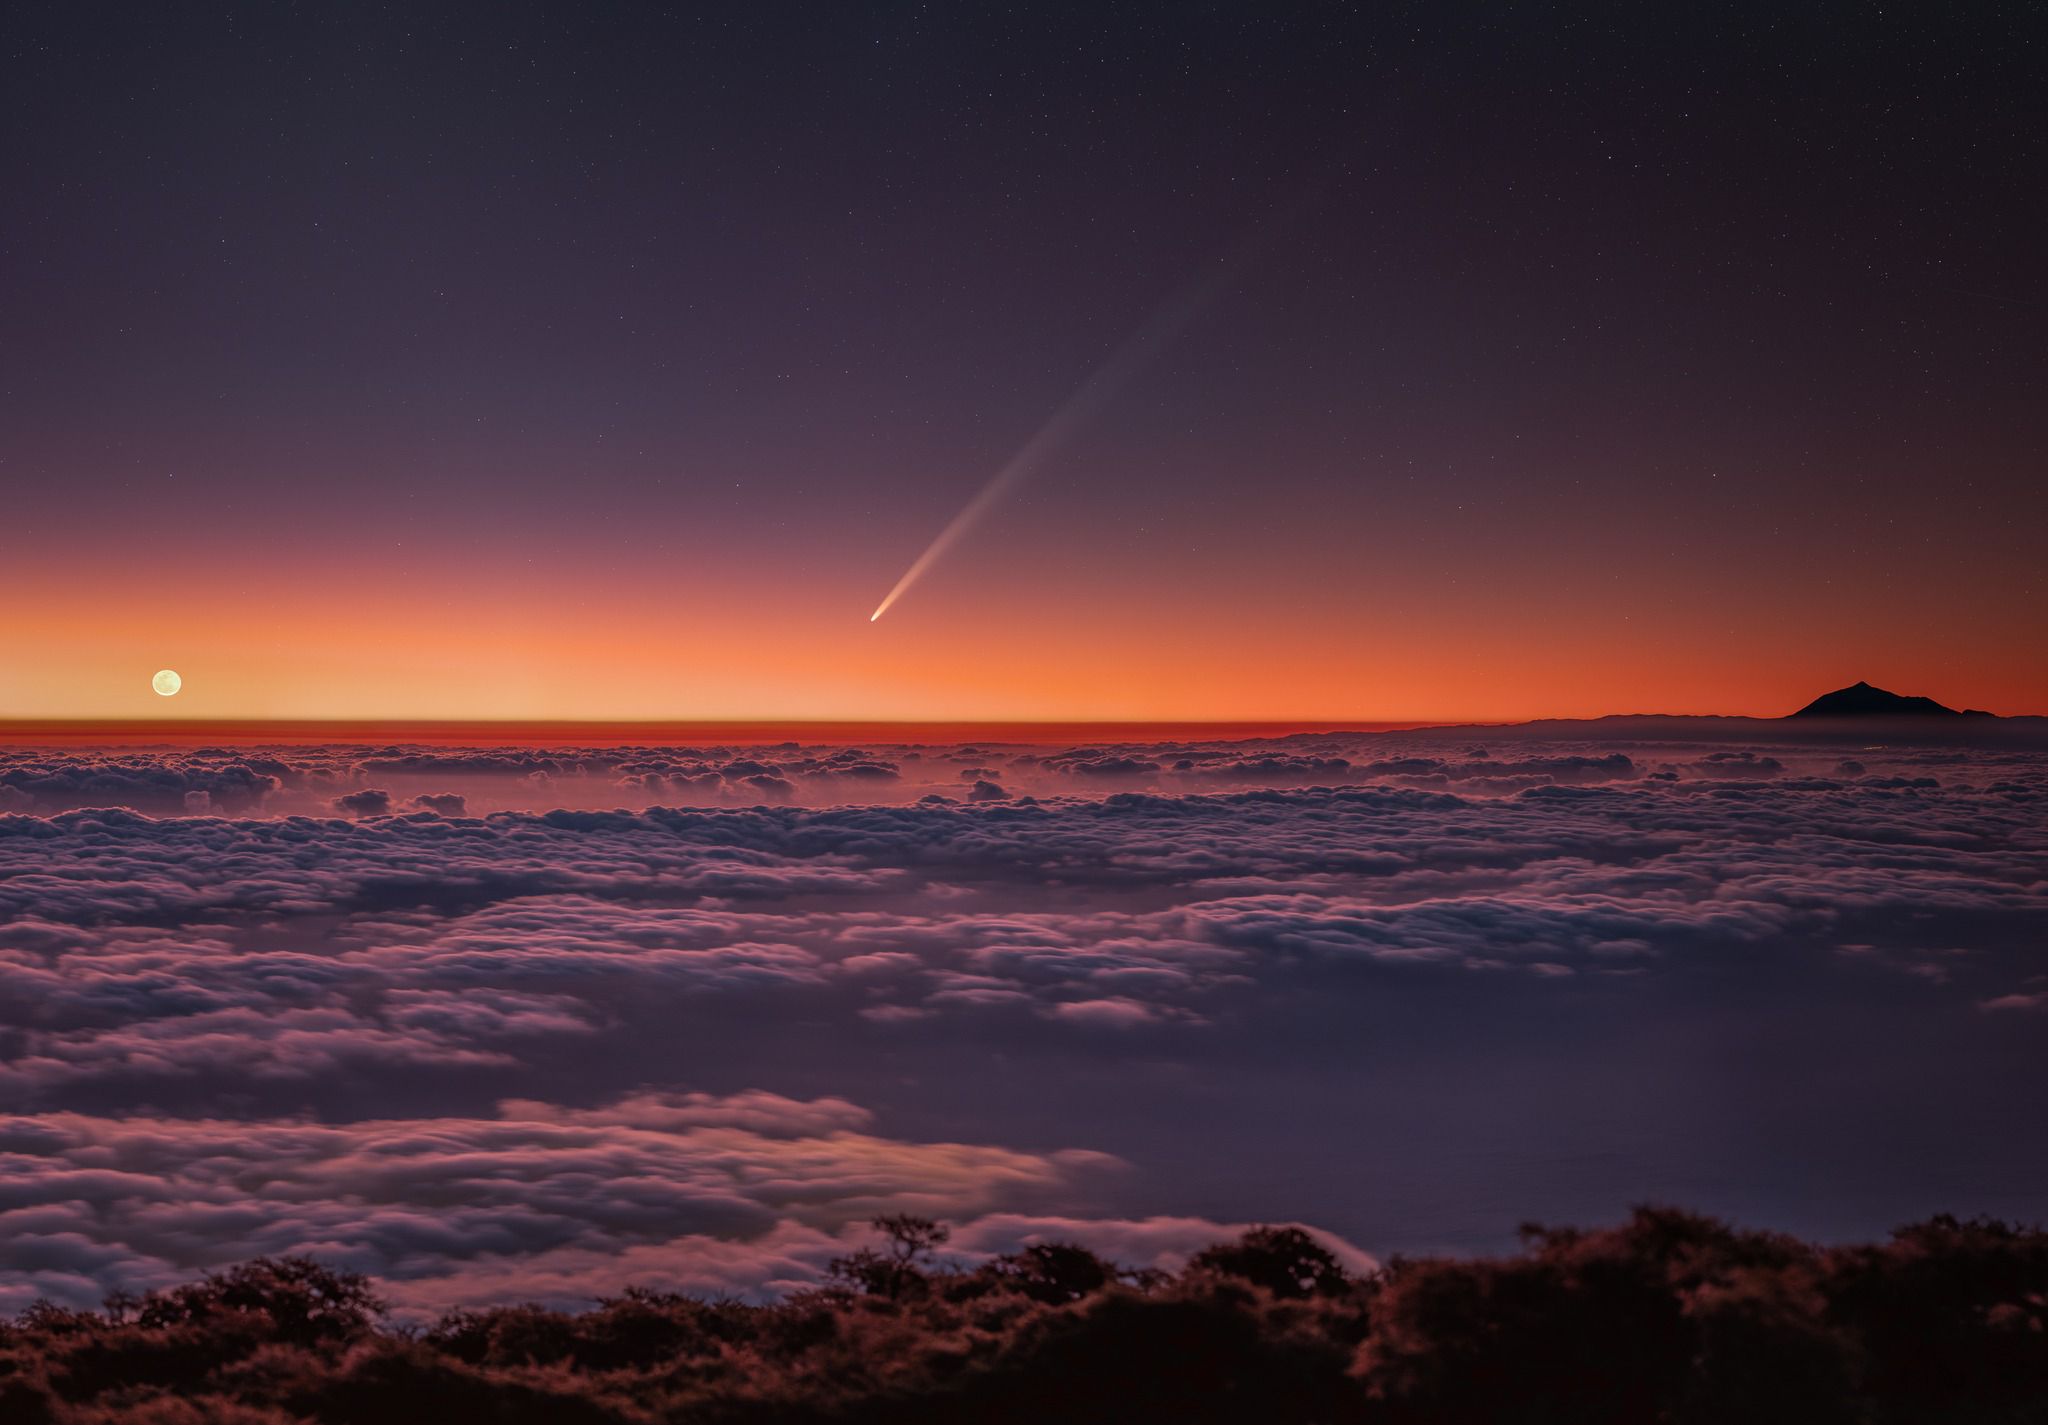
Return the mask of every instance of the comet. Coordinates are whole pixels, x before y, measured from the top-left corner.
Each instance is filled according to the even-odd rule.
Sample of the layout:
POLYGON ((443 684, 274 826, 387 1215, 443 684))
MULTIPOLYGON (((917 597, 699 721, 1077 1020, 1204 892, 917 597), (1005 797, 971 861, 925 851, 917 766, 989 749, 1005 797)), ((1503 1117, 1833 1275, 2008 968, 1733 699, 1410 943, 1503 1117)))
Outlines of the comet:
POLYGON ((1135 377, 1181 334, 1208 303, 1237 264, 1226 262, 1216 271, 1184 287, 1157 308, 1139 328, 1101 364, 987 482, 913 562, 870 616, 870 624, 877 621, 998 503, 1067 443, 1135 377))

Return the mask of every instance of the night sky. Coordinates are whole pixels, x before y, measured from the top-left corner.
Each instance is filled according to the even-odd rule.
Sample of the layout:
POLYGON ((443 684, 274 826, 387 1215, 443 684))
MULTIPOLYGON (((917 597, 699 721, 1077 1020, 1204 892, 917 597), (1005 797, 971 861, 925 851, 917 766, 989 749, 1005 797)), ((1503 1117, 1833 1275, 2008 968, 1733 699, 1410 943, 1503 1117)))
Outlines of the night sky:
POLYGON ((1856 678, 2003 713, 2048 711, 2042 129, 2048 12, 2036 5, 1612 7, 1254 4, 568 6, 11 6, 0 54, 0 717, 1506 718, 1633 711, 1780 713, 1856 678), (1197 310, 877 623, 868 615, 936 535, 1160 307, 1201 289, 1197 310), (186 679, 175 703, 149 691, 160 666, 186 679))

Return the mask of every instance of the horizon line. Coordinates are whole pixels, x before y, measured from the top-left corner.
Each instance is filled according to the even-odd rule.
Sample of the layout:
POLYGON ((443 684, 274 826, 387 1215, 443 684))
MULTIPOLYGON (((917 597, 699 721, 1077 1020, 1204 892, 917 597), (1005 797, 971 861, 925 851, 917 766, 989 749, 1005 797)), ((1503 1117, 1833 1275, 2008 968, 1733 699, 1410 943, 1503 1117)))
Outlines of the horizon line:
MULTIPOLYGON (((154 717, 0 718, 0 745, 32 745, 39 742, 119 742, 131 745, 170 741, 258 743, 369 741, 611 742, 660 735, 681 740, 761 744, 792 741, 927 743, 1192 740, 1189 735, 1251 739, 1316 734, 1510 730, 1546 724, 1589 724, 1624 721, 1789 723, 1792 715, 1652 712, 1508 719, 1346 718, 1182 719, 1160 718, 681 718, 551 719, 475 717, 427 718, 154 717)), ((1899 721, 1881 716, 1841 719, 1808 719, 1806 727, 1875 726, 1899 721)))
POLYGON ((826 738, 871 738, 884 733, 925 733, 923 740, 1034 739, 1034 735, 1085 732, 1236 732, 1247 736, 1321 732, 1410 730, 1447 726, 1504 726, 1509 724, 1422 719, 1286 718, 1219 719, 1131 718, 614 718, 368 717, 344 718, 246 717, 178 718, 0 718, 0 744, 39 735, 76 739, 119 735, 161 739, 302 732, 330 737, 350 733, 382 739, 402 734, 415 736, 560 737, 624 733, 676 732, 731 741, 783 741, 787 734, 826 738))

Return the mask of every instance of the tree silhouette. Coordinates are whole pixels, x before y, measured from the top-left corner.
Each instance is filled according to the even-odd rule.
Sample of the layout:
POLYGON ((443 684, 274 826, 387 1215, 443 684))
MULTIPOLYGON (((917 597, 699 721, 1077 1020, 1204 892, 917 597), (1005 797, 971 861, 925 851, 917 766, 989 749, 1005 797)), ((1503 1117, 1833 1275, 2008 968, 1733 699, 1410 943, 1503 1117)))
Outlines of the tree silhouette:
POLYGON ((895 1300, 924 1289, 928 1284, 926 1271, 937 1249, 950 1239, 951 1228, 930 1218, 907 1214, 875 1216, 869 1224, 887 1239, 882 1251, 866 1247, 827 1263, 827 1279, 862 1293, 895 1300))

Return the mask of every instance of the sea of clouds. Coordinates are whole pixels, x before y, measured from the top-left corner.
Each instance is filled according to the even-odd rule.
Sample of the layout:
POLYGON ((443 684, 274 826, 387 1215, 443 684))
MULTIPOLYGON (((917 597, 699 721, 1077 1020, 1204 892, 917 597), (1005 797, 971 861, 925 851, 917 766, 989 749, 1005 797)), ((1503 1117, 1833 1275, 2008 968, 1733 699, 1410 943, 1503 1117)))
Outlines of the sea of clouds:
POLYGON ((1636 1200, 1671 1200, 1816 1235, 1853 1236, 1934 1211, 2048 1214, 2048 754, 2028 745, 1866 745, 1763 735, 1581 741, 1491 730, 1117 746, 0 748, 0 1309, 167 1284, 252 1255, 303 1252, 379 1275, 407 1310, 526 1298, 572 1303, 631 1284, 759 1294, 810 1281, 883 1210, 947 1218, 965 1259, 1057 1236, 1133 1263, 1170 1263, 1246 1221, 1303 1221, 1351 1254, 1504 1245, 1524 1218, 1609 1218, 1636 1200))

